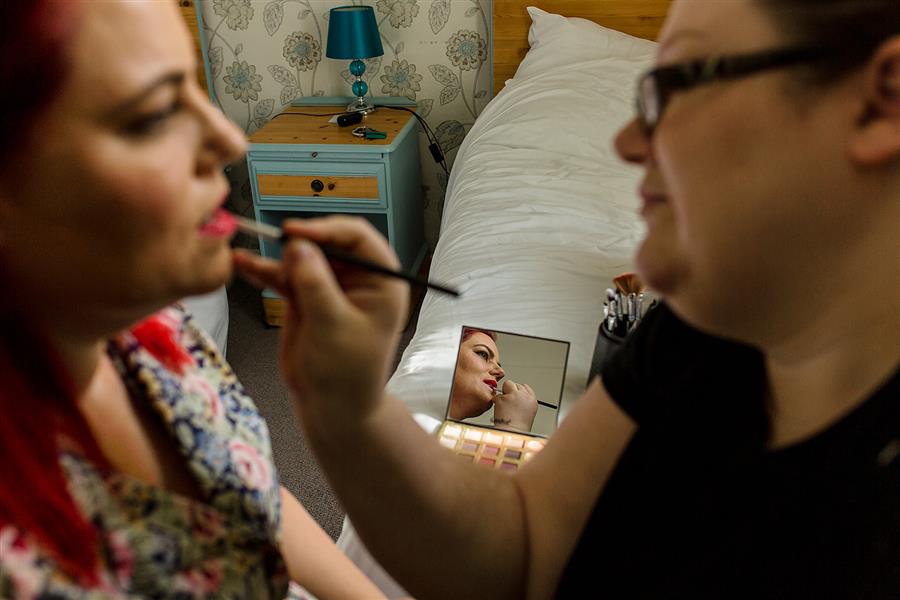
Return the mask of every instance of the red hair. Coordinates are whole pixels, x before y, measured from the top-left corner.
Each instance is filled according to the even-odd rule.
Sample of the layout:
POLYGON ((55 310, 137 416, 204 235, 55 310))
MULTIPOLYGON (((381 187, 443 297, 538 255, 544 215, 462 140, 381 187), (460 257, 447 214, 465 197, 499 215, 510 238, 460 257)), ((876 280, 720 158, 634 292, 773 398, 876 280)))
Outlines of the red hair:
POLYGON ((496 342, 497 335, 494 331, 483 329, 464 326, 461 341, 464 341, 470 337, 475 333, 481 333, 487 336, 496 342))
MULTIPOLYGON (((0 480, 0 528, 11 524, 21 533, 32 536, 62 569, 87 588, 98 584, 98 533, 84 517, 69 492, 59 459, 61 442, 72 446, 103 470, 109 467, 76 404, 74 385, 42 331, 31 322, 25 310, 15 304, 15 286, 0 259, 0 441, 0 480)), ((0 110, 0 165, 4 165, 5 190, 15 189, 13 172, 8 165, 14 154, 20 155, 23 145, 27 150, 36 123, 59 92, 67 70, 64 49, 72 34, 74 15, 66 4, 50 0, 0 1, 0 22, 11 24, 0 38, 0 110)))

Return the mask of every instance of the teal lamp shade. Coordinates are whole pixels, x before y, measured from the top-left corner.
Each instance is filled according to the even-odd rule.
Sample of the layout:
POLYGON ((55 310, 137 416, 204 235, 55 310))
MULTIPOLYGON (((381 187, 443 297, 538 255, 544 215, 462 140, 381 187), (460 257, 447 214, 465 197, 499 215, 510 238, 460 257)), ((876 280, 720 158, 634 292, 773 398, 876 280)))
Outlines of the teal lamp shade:
POLYGON ((334 8, 330 11, 326 56, 330 58, 351 60, 377 57, 384 54, 374 10, 371 6, 341 6, 334 8))
POLYGON ((368 86, 361 76, 365 73, 365 64, 361 59, 377 57, 384 54, 374 10, 371 6, 359 5, 334 7, 330 12, 326 56, 330 58, 351 60, 349 71, 355 78, 352 87, 353 95, 357 97, 356 101, 347 108, 351 111, 371 112, 375 108, 366 103, 364 96, 368 91, 368 86))

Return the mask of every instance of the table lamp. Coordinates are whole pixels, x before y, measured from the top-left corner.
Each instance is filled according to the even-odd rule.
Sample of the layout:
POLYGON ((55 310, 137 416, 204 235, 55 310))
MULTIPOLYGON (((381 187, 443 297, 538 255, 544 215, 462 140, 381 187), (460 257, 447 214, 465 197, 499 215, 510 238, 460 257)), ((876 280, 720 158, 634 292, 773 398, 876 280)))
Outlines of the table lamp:
POLYGON ((375 107, 366 101, 365 96, 368 90, 368 85, 362 78, 366 68, 362 59, 372 58, 384 54, 374 10, 371 6, 359 5, 339 6, 330 10, 329 27, 326 51, 326 56, 330 58, 351 60, 349 71, 356 78, 351 87, 356 100, 347 107, 347 112, 374 112, 375 107))

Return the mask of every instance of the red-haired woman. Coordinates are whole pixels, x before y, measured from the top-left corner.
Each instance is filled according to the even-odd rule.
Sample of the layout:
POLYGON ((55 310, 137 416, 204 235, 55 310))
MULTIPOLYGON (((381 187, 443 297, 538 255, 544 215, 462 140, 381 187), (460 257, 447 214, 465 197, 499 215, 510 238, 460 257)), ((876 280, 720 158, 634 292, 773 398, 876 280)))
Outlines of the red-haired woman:
POLYGON ((162 597, 285 597, 291 578, 319 596, 378 596, 377 590, 355 568, 277 480, 266 425, 208 337, 173 302, 223 286, 231 272, 231 253, 219 211, 228 190, 222 167, 240 158, 246 145, 239 131, 214 108, 196 83, 194 55, 175 2, 17 0, 0 3, 0 87, 0 432, 0 598, 162 597))
POLYGON ((500 363, 500 351, 497 345, 497 334, 489 330, 465 327, 462 334, 455 370, 448 417, 459 420, 477 417, 493 408, 493 424, 499 428, 521 431, 531 431, 538 406, 537 399, 530 385, 517 383, 509 379, 500 382, 506 375, 500 363))

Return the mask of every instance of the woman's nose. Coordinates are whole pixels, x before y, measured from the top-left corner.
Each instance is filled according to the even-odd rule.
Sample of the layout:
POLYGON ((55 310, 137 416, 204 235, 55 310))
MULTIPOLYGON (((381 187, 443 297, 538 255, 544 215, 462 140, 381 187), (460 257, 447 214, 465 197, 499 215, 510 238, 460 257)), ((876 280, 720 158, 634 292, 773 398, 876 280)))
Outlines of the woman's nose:
POLYGON ((246 152, 247 146, 246 138, 242 130, 235 124, 220 110, 204 97, 199 100, 199 109, 203 123, 204 137, 201 150, 201 167, 212 168, 217 170, 227 165, 232 164, 240 160, 246 152))
POLYGON ((616 136, 614 142, 614 146, 617 153, 622 159, 628 162, 636 164, 643 164, 647 161, 651 154, 650 139, 643 133, 636 117, 634 118, 622 128, 616 136))
POLYGON ((498 380, 504 377, 506 372, 502 369, 498 364, 491 369, 490 373, 494 378, 498 380))

